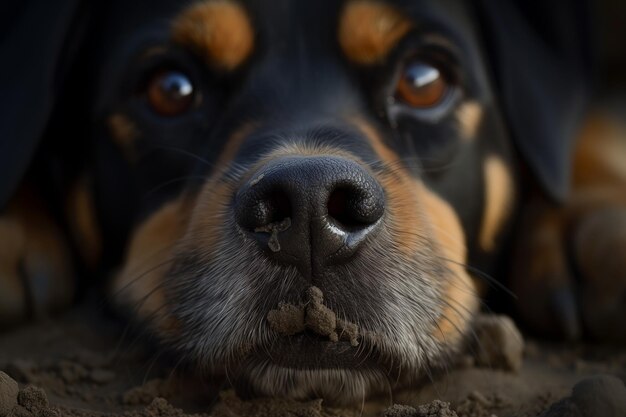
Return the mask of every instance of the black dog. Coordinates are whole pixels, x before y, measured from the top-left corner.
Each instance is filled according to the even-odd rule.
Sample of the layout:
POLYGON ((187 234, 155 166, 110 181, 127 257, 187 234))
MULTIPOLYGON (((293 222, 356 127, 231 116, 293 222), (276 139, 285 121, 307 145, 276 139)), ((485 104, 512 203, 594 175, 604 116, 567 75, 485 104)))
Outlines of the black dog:
MULTIPOLYGON (((14 6, 6 16, 13 21, 3 52, 4 105, 1 120, 2 203, 7 203, 0 225, 4 247, 0 252, 1 317, 7 322, 24 318, 34 311, 61 308, 71 300, 73 284, 67 277, 119 267, 110 282, 116 300, 147 326, 162 343, 211 374, 228 373, 255 393, 305 398, 314 395, 347 402, 397 383, 411 383, 429 367, 445 364, 463 343, 480 304, 472 271, 498 272, 519 209, 537 193, 564 202, 568 192, 575 129, 584 109, 587 62, 585 11, 580 3, 549 5, 536 1, 286 1, 226 0, 80 3, 67 1, 14 6)), ((553 246, 541 246, 522 230, 515 235, 529 240, 512 286, 519 292, 526 317, 549 331, 575 337, 598 322, 619 330, 619 302, 600 319, 578 314, 577 305, 597 307, 597 302, 574 295, 561 264, 549 257, 558 257, 573 220, 544 223, 555 230, 553 246)), ((564 220, 566 210, 543 202, 550 210, 533 211, 526 224, 541 222, 545 213, 564 220)), ((611 277, 619 301, 626 280, 611 277)))

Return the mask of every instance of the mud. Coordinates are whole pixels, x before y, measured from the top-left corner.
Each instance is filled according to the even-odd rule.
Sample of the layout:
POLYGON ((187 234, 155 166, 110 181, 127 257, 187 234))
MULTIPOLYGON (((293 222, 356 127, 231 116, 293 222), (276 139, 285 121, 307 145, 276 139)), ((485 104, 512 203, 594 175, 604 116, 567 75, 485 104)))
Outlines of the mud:
MULTIPOLYGON (((147 348, 141 341, 141 335, 128 330, 125 324, 105 318, 103 313, 90 305, 66 314, 58 318, 25 326, 0 335, 0 369, 19 383, 19 390, 8 376, 0 374, 0 416, 4 417, 9 407, 13 416, 141 417, 146 416, 254 417, 401 416, 517 417, 559 417, 568 414, 556 414, 558 410, 571 410, 584 404, 587 415, 610 416, 605 407, 621 403, 619 398, 624 398, 622 381, 626 380, 626 352, 623 348, 582 345, 568 346, 525 341, 522 366, 514 373, 507 366, 496 366, 494 359, 504 355, 497 349, 489 349, 495 355, 485 364, 477 359, 478 353, 469 354, 456 366, 432 375, 415 388, 397 391, 350 408, 336 409, 319 400, 301 402, 267 398, 241 400, 225 380, 209 380, 197 377, 192 370, 182 367, 177 359, 147 348), (596 380, 580 382, 604 373, 618 378, 596 380), (438 402, 449 403, 448 409, 438 402)), ((337 320, 336 332, 341 338, 346 326, 337 320)))
POLYGON ((271 328, 282 335, 289 336, 303 332, 306 328, 305 321, 305 306, 301 305, 294 305, 286 303, 279 303, 278 309, 272 310, 268 313, 267 318, 271 328))
POLYGON ((318 287, 312 286, 306 292, 306 302, 303 304, 295 305, 287 303, 280 303, 277 309, 272 310, 268 313, 267 318, 268 322, 273 330, 285 336, 291 336, 309 330, 316 334, 324 337, 328 337, 331 342, 338 342, 340 339, 349 341, 353 347, 358 346, 359 330, 358 326, 351 322, 339 319, 333 311, 324 304, 323 292, 318 287))

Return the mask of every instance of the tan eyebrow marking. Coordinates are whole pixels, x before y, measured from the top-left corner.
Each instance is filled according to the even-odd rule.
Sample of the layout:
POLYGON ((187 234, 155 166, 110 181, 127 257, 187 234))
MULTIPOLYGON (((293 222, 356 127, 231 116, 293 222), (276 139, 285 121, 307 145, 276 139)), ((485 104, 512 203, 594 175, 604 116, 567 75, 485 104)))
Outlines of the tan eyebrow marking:
POLYGON ((187 7, 172 23, 172 37, 175 42, 189 47, 206 60, 211 65, 228 70, 233 70, 244 62, 252 53, 254 46, 254 32, 248 15, 242 6, 233 1, 227 0, 205 0, 187 7))
POLYGON ((348 3, 345 8, 340 19, 338 37, 339 43, 345 55, 352 61, 358 64, 365 65, 372 64, 384 59, 391 49, 414 27, 410 19, 391 6, 380 2, 369 0, 356 0, 348 3))

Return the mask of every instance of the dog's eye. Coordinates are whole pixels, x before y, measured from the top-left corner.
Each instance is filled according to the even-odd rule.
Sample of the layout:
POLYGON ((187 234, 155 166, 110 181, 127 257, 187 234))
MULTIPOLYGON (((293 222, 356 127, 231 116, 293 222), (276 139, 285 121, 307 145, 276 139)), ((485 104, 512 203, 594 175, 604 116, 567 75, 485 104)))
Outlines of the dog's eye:
POLYGON ((194 101, 194 87, 188 76, 181 72, 172 70, 156 72, 148 82, 146 93, 148 101, 152 109, 158 114, 164 116, 176 116, 181 114, 188 110, 192 105, 194 101))
POLYGON ((414 60, 408 62, 404 67, 397 82, 395 95, 397 99, 414 108, 426 108, 433 107, 440 103, 445 96, 449 88, 449 84, 441 70, 435 66, 422 60, 414 60))

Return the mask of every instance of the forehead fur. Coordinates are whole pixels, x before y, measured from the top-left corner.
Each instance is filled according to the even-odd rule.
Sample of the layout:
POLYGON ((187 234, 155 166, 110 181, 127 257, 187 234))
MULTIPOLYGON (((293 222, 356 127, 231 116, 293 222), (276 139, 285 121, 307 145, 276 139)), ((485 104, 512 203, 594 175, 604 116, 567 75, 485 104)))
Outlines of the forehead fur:
POLYGON ((344 9, 340 18, 339 31, 339 43, 343 51, 349 59, 358 64, 371 64, 384 59, 387 54, 397 43, 400 39, 410 31, 413 26, 412 21, 391 5, 376 1, 366 0, 355 0, 349 2, 344 9))
POLYGON ((248 15, 241 5, 229 0, 204 0, 187 7, 174 21, 172 27, 172 36, 175 42, 187 46, 204 58, 212 65, 231 70, 242 64, 251 53, 254 47, 254 32, 248 15))

